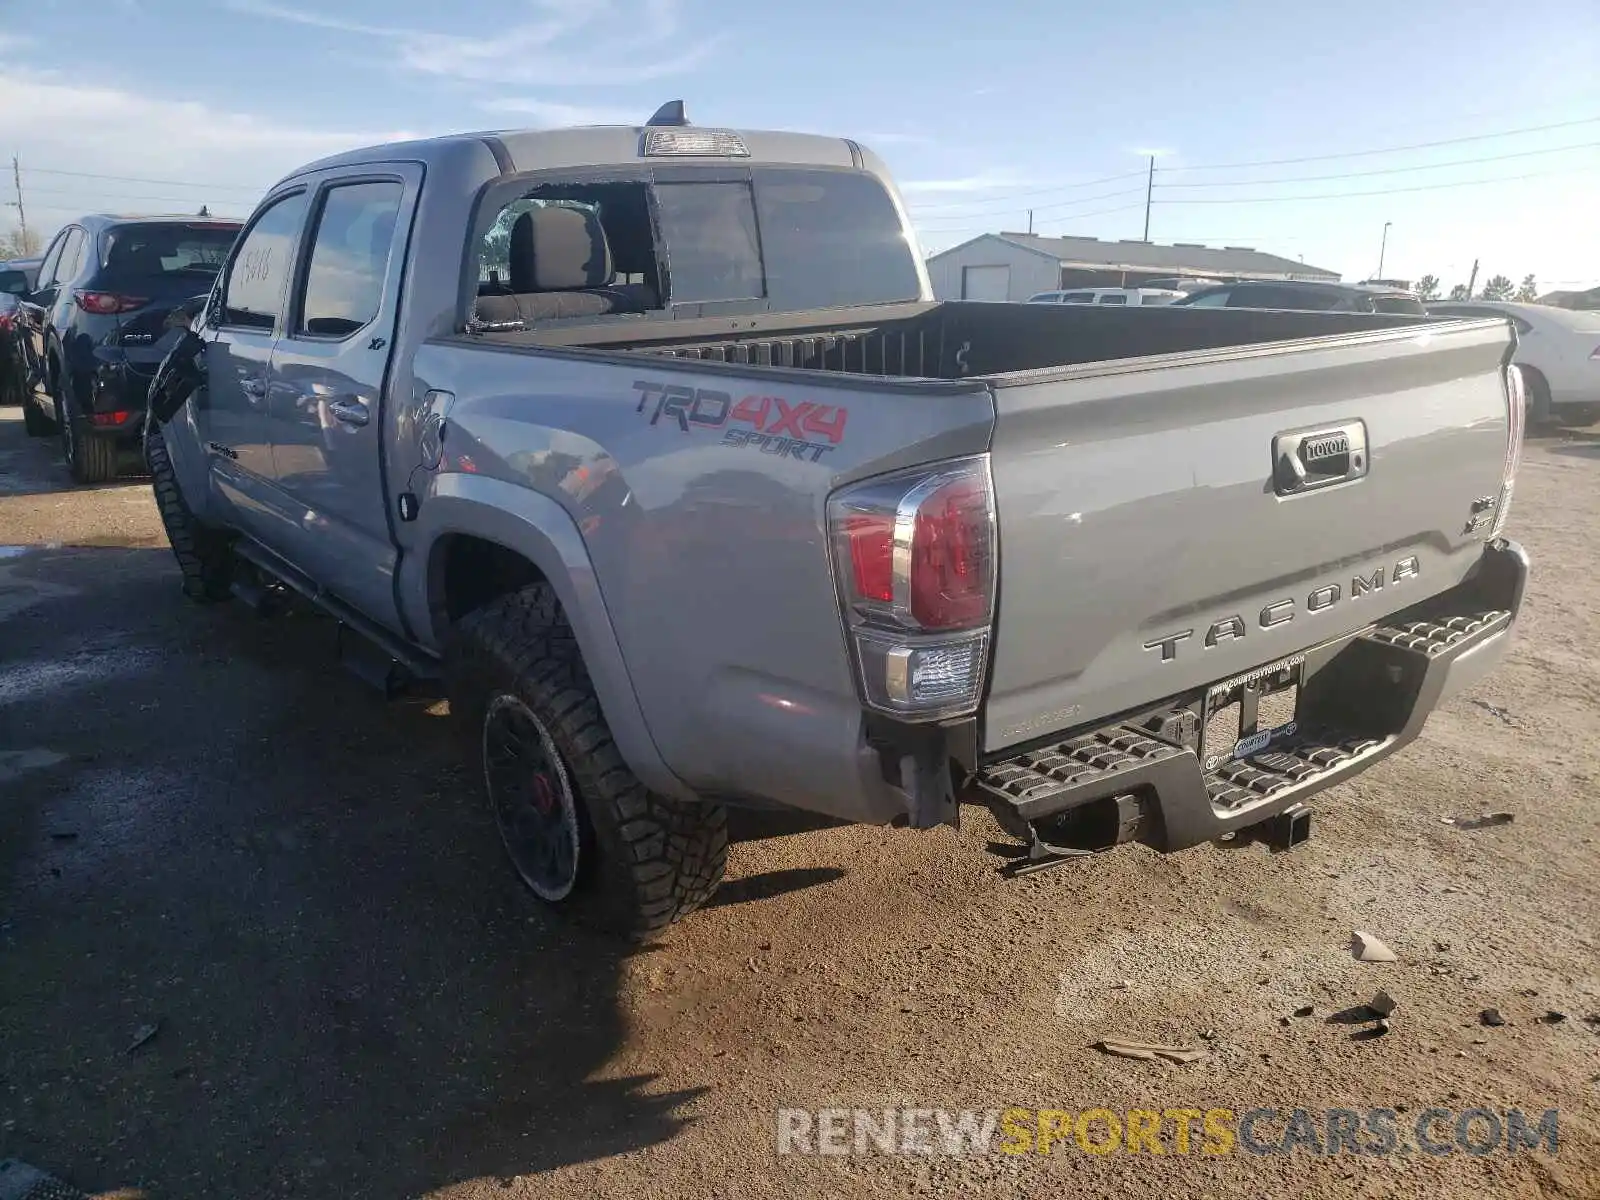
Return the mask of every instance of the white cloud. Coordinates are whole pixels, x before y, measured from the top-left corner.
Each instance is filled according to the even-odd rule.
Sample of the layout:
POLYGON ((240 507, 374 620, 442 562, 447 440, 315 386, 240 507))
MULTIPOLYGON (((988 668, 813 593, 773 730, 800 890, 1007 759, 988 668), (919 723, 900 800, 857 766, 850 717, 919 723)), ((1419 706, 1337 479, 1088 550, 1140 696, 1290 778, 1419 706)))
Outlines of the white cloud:
POLYGON ((528 118, 535 127, 554 128, 591 125, 640 125, 652 114, 648 111, 617 106, 593 106, 520 98, 486 100, 479 107, 486 112, 511 115, 528 118))
POLYGON ((525 0, 526 20, 509 20, 483 37, 410 27, 365 24, 267 0, 227 0, 228 7, 238 13, 389 42, 401 66, 428 75, 467 82, 552 86, 614 84, 620 72, 630 84, 679 74, 701 63, 719 42, 715 37, 695 38, 683 29, 678 0, 525 0))
POLYGON ((189 211, 204 202, 214 213, 248 214, 263 190, 287 172, 308 161, 347 149, 420 135, 403 131, 312 129, 190 101, 166 99, 148 93, 75 83, 58 74, 0 69, 0 145, 19 156, 31 228, 46 231, 86 211, 189 211), (36 113, 51 114, 47 124, 30 119, 36 113), (125 178, 93 179, 82 174, 125 178))

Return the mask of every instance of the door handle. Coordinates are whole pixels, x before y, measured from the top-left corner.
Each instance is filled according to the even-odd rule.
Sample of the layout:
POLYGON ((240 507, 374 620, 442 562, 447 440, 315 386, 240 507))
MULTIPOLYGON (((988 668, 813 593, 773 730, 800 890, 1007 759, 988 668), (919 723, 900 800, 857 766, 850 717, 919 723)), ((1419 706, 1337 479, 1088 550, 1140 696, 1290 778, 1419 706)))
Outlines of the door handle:
POLYGON ((327 401, 327 410, 337 420, 345 424, 358 427, 368 424, 370 414, 367 404, 356 398, 346 396, 327 401))
POLYGON ((247 396, 258 399, 266 397, 267 387, 265 380, 248 378, 242 381, 241 388, 247 396))

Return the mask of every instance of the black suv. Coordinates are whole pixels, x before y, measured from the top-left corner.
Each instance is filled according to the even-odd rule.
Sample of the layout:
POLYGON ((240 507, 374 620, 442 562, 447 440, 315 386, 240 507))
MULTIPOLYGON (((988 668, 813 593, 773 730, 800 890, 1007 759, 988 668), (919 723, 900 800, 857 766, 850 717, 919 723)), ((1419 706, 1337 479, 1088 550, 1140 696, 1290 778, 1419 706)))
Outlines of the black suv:
POLYGON ((1198 290, 1173 304, 1185 306, 1320 311, 1395 313, 1422 316, 1426 311, 1420 299, 1411 293, 1396 288, 1315 281, 1238 281, 1198 290))
POLYGON ((20 299, 34 360, 41 365, 43 392, 33 390, 23 408, 27 432, 38 437, 58 432, 72 477, 83 484, 108 480, 117 474, 121 449, 136 445, 141 435, 148 383, 179 331, 166 328, 169 312, 208 291, 237 234, 240 222, 191 217, 123 217, 86 216, 62 228, 45 253, 34 289, 20 299))
POLYGON ((21 326, 22 316, 19 298, 32 290, 31 280, 25 269, 8 262, 0 262, 0 404, 23 404, 28 376, 27 359, 24 354, 25 342, 21 326))

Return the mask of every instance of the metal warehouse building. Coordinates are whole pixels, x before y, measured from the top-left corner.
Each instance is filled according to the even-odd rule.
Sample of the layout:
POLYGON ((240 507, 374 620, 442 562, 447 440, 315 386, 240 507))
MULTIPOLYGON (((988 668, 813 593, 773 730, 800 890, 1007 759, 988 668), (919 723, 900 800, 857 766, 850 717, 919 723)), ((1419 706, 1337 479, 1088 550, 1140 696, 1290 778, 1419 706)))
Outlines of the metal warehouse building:
POLYGON ((1161 245, 1140 240, 1103 241, 1092 237, 1048 237, 1004 232, 981 236, 930 257, 927 264, 935 295, 940 299, 1025 300, 1039 292, 1071 287, 1139 287, 1149 280, 1179 277, 1234 279, 1297 279, 1339 281, 1338 273, 1246 247, 1208 247, 1196 244, 1161 245))

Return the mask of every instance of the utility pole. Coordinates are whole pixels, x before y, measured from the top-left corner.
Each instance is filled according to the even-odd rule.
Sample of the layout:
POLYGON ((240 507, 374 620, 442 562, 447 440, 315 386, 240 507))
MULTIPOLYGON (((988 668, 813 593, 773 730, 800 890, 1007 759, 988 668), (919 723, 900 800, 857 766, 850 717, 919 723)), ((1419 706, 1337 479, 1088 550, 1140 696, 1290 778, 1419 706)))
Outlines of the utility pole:
POLYGON ((1386 251, 1387 233, 1392 223, 1386 221, 1383 226, 1380 248, 1380 254, 1376 278, 1380 280, 1383 278, 1384 263, 1386 251))
POLYGON ((1027 231, 1030 236, 1033 234, 1034 228, 1033 220, 1034 214, 1034 210, 1030 209, 1028 211, 1028 229, 1027 231))
POLYGON ((1471 271, 1467 288, 1467 294, 1466 299, 1471 300, 1475 285, 1476 277, 1479 270, 1479 260, 1475 258, 1471 271))
POLYGON ((21 248, 23 252, 23 257, 27 257, 30 246, 28 235, 22 187, 20 176, 20 167, 18 159, 14 154, 12 161, 14 184, 17 196, 14 206, 18 209, 21 234, 21 248))
POLYGON ((1150 235, 1150 220, 1153 189, 1153 175, 1155 167, 1156 155, 1150 154, 1149 159, 1143 240, 1148 242, 1150 235))

